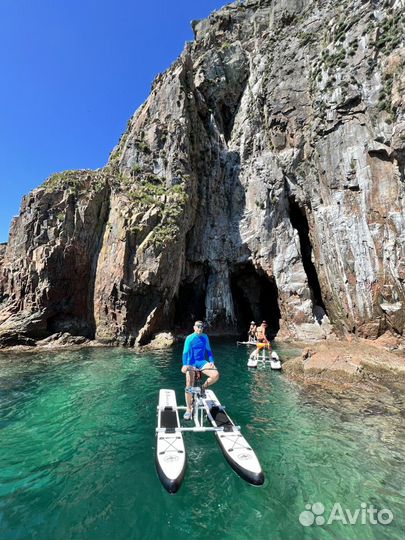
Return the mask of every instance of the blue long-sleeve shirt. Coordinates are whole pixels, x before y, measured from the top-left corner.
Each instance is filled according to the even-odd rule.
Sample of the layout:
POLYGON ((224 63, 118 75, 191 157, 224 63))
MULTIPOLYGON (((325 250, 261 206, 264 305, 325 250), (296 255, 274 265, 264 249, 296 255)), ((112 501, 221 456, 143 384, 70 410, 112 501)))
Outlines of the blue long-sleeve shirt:
POLYGON ((214 362, 213 354, 210 345, 208 337, 205 333, 200 335, 196 333, 188 335, 184 344, 182 361, 183 359, 183 365, 195 366, 199 368, 207 362, 214 362))

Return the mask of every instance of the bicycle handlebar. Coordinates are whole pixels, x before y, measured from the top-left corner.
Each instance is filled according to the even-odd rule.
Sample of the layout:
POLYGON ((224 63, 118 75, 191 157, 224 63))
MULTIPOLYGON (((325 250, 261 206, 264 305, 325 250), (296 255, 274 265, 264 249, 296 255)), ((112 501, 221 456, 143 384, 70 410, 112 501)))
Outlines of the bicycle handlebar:
POLYGON ((218 371, 219 370, 215 367, 211 368, 210 367, 202 369, 192 367, 188 367, 186 371, 187 372, 202 372, 206 370, 218 371))

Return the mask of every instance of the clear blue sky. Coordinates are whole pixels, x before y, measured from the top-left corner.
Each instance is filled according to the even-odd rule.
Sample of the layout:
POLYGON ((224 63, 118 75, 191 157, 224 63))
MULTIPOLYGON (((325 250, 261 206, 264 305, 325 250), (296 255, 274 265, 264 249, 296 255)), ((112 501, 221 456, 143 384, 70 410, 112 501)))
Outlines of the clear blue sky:
POLYGON ((75 0, 0 0, 0 242, 6 242, 12 216, 18 214, 22 196, 38 186, 52 173, 68 169, 98 168, 105 164, 109 154, 125 129, 128 120, 148 95, 155 75, 167 69, 182 51, 186 40, 194 39, 189 21, 206 17, 214 10, 229 2, 225 0, 75 0))

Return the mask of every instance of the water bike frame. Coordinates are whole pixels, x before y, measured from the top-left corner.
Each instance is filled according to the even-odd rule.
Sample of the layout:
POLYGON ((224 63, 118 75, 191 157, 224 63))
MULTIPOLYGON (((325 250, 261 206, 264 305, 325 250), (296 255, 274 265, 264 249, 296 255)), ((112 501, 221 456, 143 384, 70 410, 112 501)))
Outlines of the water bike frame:
MULTIPOLYGON (((194 427, 179 427, 175 428, 175 432, 211 432, 224 431, 224 427, 216 427, 212 425, 215 421, 213 418, 207 405, 206 394, 202 384, 199 386, 192 386, 189 391, 193 395, 192 414, 192 418, 194 423, 194 427), (204 426, 205 415, 210 422, 212 426, 204 426)), ((202 382, 201 374, 206 370, 188 368, 187 371, 195 373, 198 381, 202 382)), ((183 411, 187 410, 187 406, 177 406, 177 411, 183 411)), ((165 428, 156 428, 156 433, 165 431, 165 428)), ((240 430, 240 426, 233 425, 235 430, 240 430)), ((205 368, 214 371, 218 371, 217 368, 205 368)))
MULTIPOLYGON (((179 445, 178 453, 185 458, 185 452, 182 452, 183 432, 213 432, 227 461, 238 475, 248 482, 254 485, 262 485, 264 481, 264 475, 256 455, 242 434, 239 426, 234 424, 212 390, 206 389, 201 385, 192 387, 193 401, 192 416, 194 427, 181 427, 178 420, 170 428, 160 427, 160 420, 156 429, 157 438, 171 437, 171 441, 167 440, 169 446, 179 445), (203 425, 206 418, 210 422, 210 426, 203 425)), ((160 458, 161 453, 157 451, 157 467, 159 476, 166 489, 172 493, 178 490, 184 475, 185 465, 178 468, 178 477, 169 481, 165 475, 160 458)), ((170 407, 172 415, 178 416, 178 411, 186 410, 185 406, 176 405, 170 407)), ((158 407, 158 417, 167 409, 158 407)), ((174 394, 174 390, 163 390, 159 392, 170 392, 174 394)), ((206 371, 193 369, 189 371, 201 372, 206 371)))

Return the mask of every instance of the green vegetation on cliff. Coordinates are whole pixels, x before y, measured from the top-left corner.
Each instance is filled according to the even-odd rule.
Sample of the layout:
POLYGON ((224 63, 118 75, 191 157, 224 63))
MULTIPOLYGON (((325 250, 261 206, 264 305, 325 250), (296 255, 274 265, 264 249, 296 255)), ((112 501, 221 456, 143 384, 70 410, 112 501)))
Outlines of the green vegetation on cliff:
POLYGON ((106 185, 107 181, 107 177, 104 170, 95 171, 93 170, 67 170, 62 172, 53 174, 43 183, 42 187, 49 193, 59 191, 65 191, 77 194, 86 190, 98 191, 106 185))

